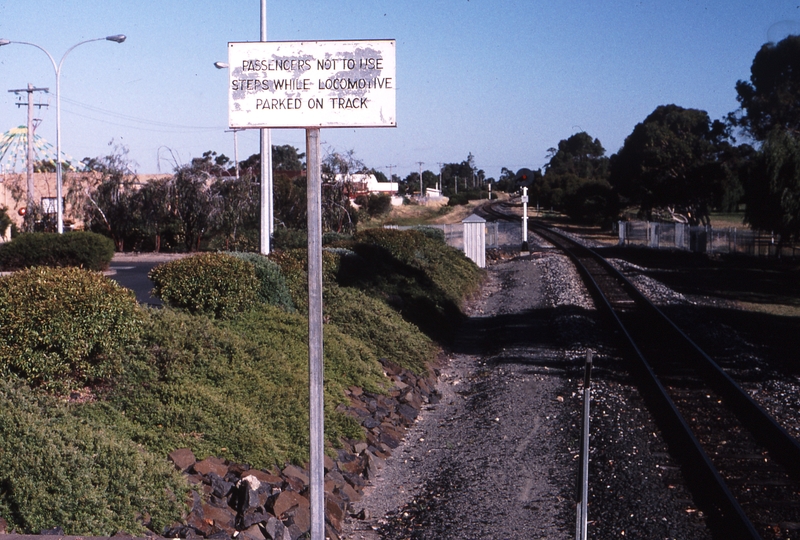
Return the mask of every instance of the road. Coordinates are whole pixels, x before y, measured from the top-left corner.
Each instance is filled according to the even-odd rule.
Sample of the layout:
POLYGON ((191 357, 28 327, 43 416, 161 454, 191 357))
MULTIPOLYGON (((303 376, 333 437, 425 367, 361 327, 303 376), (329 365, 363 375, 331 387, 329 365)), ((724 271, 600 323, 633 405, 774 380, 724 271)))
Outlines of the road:
POLYGON ((186 256, 182 254, 137 254, 117 253, 113 258, 109 268, 110 272, 108 277, 124 287, 133 290, 139 303, 152 306, 163 306, 162 302, 157 298, 153 297, 150 293, 154 285, 152 281, 147 277, 150 270, 159 264, 186 256))

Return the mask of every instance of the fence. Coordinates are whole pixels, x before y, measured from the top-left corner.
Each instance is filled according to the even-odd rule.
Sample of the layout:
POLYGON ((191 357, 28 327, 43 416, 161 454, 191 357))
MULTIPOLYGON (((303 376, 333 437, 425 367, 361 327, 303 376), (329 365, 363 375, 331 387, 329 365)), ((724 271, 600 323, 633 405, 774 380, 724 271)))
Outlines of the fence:
MULTIPOLYGON (((486 239, 485 247, 488 249, 505 248, 515 248, 519 249, 522 243, 522 230, 520 222, 487 222, 485 225, 486 239)), ((444 231, 446 243, 450 246, 462 250, 464 249, 464 227, 463 223, 456 223, 452 224, 443 224, 425 225, 425 227, 440 229, 444 231)), ((385 228, 404 230, 413 229, 418 227, 406 226, 386 225, 385 228)))
POLYGON ((746 229, 691 226, 679 223, 670 223, 635 221, 619 221, 616 227, 620 245, 642 245, 654 248, 673 248, 697 252, 720 253, 738 253, 757 256, 791 258, 800 258, 800 246, 791 244, 780 246, 780 236, 746 229))

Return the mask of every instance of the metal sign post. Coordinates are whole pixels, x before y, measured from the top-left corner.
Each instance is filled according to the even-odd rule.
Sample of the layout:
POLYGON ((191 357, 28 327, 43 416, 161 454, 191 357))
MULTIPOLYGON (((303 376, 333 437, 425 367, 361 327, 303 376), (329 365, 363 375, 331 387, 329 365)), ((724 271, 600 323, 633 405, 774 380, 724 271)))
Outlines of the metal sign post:
POLYGON ((306 130, 308 230, 309 359, 310 482, 311 540, 325 540, 324 484, 324 394, 322 296, 322 191, 320 145, 320 127, 395 127, 395 40, 375 40, 371 41, 265 42, 229 43, 229 128, 302 128, 306 130))
POLYGON ((320 132, 319 128, 308 128, 306 132, 307 176, 308 269, 309 335, 310 440, 310 505, 312 540, 323 540, 325 528, 324 503, 324 426, 323 347, 322 302, 322 241, 320 132))

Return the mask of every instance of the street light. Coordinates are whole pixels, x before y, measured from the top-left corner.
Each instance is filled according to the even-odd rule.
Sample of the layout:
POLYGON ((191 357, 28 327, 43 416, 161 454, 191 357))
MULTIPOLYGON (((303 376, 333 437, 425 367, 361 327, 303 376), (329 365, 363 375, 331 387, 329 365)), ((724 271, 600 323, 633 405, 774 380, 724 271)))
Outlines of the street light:
MULTIPOLYGON (((265 255, 270 254, 270 238, 273 232, 273 216, 274 210, 272 194, 273 179, 270 129, 260 128, 261 139, 260 144, 261 168, 260 195, 260 252, 265 255)), ((238 155, 236 133, 244 128, 235 128, 231 130, 234 134, 234 152, 238 155)), ((218 69, 229 69, 229 63, 218 61, 213 64, 218 69)), ((265 21, 262 19, 262 41, 265 41, 265 21)), ((235 155, 237 171, 236 176, 239 178, 238 159, 235 155)), ((262 3, 262 17, 265 17, 264 7, 262 3)))
POLYGON ((18 44, 29 45, 37 48, 44 52, 50 60, 55 71, 56 79, 56 167, 57 196, 56 198, 57 218, 57 233, 63 234, 63 207, 62 196, 63 190, 61 156, 61 130, 60 99, 61 95, 60 88, 60 75, 64 60, 71 51, 80 45, 91 42, 105 40, 120 43, 126 41, 126 35, 118 34, 105 37, 86 40, 78 43, 69 48, 62 57, 58 64, 54 58, 46 49, 34 43, 18 41, 13 41, 5 39, 0 39, 0 46, 11 44, 18 44))

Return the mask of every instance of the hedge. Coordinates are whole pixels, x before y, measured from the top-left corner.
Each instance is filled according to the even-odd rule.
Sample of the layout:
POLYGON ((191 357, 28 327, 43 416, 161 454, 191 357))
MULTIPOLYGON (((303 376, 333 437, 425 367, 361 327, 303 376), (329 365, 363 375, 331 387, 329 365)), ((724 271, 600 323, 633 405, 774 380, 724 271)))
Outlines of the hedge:
POLYGON ((44 233, 28 233, 20 235, 10 242, 0 245, 0 269, 13 270, 36 266, 65 267, 72 266, 97 271, 107 269, 114 255, 114 244, 112 240, 99 234, 81 231, 62 234, 44 233))
POLYGON ((220 253, 205 253, 169 262, 158 266, 150 271, 149 277, 155 284, 154 295, 172 307, 186 311, 192 314, 202 314, 214 318, 225 318, 251 308, 256 302, 256 292, 259 288, 259 282, 253 265, 236 257, 220 253))
POLYGON ((119 353, 138 338, 142 315, 133 292, 98 274, 75 268, 57 268, 39 267, 20 271, 0 279, 0 359, 0 373, 18 375, 33 385, 57 388, 76 384, 81 385, 93 380, 110 378, 120 371, 119 353))

